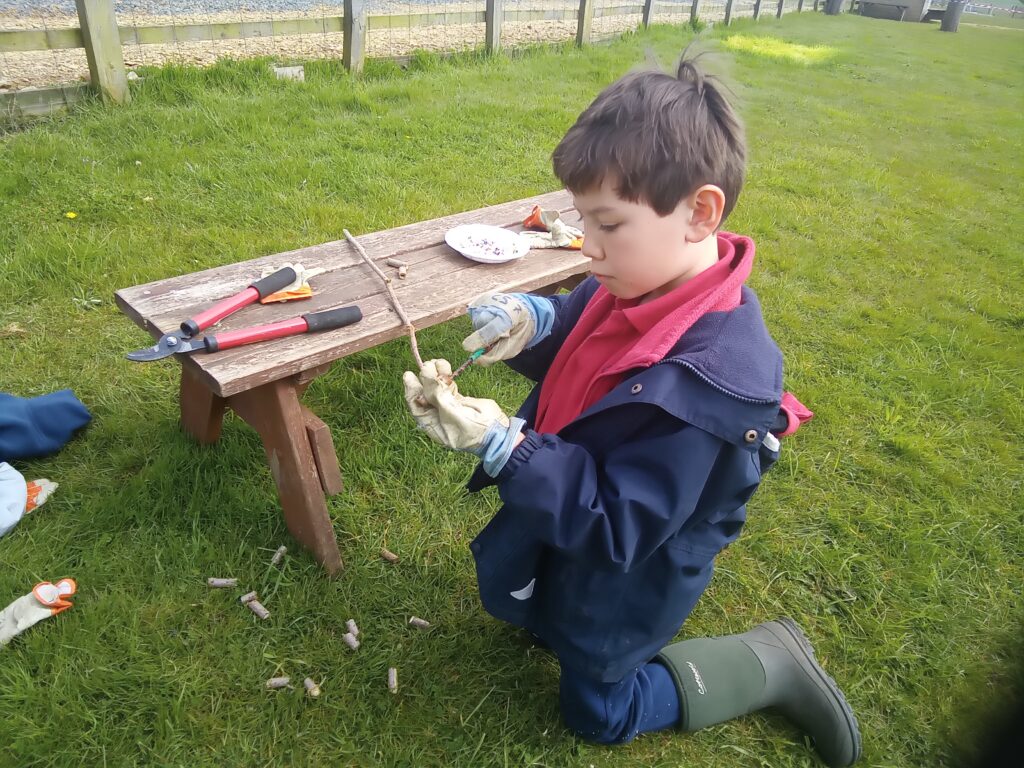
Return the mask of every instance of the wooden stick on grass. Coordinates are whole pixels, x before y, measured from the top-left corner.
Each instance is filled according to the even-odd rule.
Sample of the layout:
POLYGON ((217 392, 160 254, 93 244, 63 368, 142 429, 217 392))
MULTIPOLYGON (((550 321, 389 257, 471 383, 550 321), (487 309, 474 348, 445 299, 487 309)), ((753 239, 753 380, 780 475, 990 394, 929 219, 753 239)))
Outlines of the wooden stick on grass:
POLYGON ((275 552, 270 562, 272 566, 278 566, 281 562, 287 552, 287 547, 282 544, 275 552))
POLYGON ((419 369, 422 369, 424 364, 420 354, 415 329, 399 300, 392 286, 392 281, 369 257, 363 248, 347 229, 343 229, 343 233, 348 241, 356 250, 362 258, 384 282, 385 287, 389 295, 393 305, 410 338, 412 353, 419 369))

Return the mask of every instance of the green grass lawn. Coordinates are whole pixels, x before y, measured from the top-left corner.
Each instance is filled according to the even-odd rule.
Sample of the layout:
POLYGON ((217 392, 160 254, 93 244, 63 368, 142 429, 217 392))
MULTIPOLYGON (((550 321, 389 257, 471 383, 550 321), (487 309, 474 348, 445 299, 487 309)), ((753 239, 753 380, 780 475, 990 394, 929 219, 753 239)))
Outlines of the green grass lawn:
MULTIPOLYGON (((350 357, 312 385, 307 400, 332 429, 348 488, 329 503, 348 570, 331 582, 286 534, 259 440, 241 421, 229 419, 217 448, 198 448, 178 431, 176 363, 130 364, 122 355, 148 341, 111 301, 116 288, 336 239, 343 227, 361 233, 556 189, 548 158, 557 140, 601 87, 654 54, 669 63, 689 39, 689 31, 662 27, 604 46, 489 60, 416 58, 409 71, 376 64, 360 82, 325 64, 309 66, 306 84, 275 81, 256 63, 149 72, 127 109, 88 105, 71 116, 0 137, 0 390, 28 396, 70 386, 94 412, 94 423, 55 457, 17 465, 30 477, 48 476, 62 484, 52 501, 0 542, 0 607, 41 580, 72 576, 80 583, 75 609, 35 627, 0 652, 0 766, 102 765, 697 766, 796 768, 818 764, 802 737, 775 716, 754 716, 693 735, 655 734, 614 749, 574 740, 558 720, 556 663, 480 608, 468 543, 498 506, 496 495, 464 495, 471 460, 432 447, 413 427, 401 401, 400 374, 412 363, 403 340, 350 357), (264 596, 273 619, 259 624, 230 591, 207 590, 209 575, 234 575, 264 596), (266 677, 323 678, 322 699, 260 689, 266 677), (359 622, 365 642, 355 655, 341 641, 347 617, 359 622), (280 543, 293 545, 283 570, 267 566, 280 543), (411 613, 435 622, 428 633, 406 627, 411 613), (386 669, 399 667, 401 693, 387 692, 386 669), (403 557, 395 567, 377 557, 383 544, 403 557)), ((818 414, 785 449, 750 506, 745 535, 721 557, 712 585, 683 630, 685 635, 730 633, 785 613, 799 620, 859 714, 867 767, 951 766, 1006 694, 1012 641, 1021 629, 1024 272, 1020 255, 1024 60, 1020 31, 964 26, 953 36, 930 26, 805 14, 715 31, 749 131, 749 181, 729 226, 758 240, 758 259, 752 281, 787 361, 786 385, 818 414)), ((467 373, 463 389, 515 408, 529 386, 506 369, 467 373)), ((420 334, 424 355, 460 358, 461 320, 420 334)))

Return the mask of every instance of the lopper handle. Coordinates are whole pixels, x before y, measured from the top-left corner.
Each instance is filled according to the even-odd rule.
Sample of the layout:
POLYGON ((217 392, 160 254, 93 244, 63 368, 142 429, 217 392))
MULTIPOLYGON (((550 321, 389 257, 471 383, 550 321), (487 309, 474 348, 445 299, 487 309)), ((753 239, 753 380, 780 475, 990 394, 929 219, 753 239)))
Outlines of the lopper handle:
POLYGON ((358 322, 363 318, 359 306, 350 306, 303 315, 302 319, 306 321, 310 332, 334 329, 344 327, 358 322))
POLYGON ((205 337, 203 341, 207 352, 215 352, 257 342, 270 340, 315 331, 321 331, 344 327, 362 320, 362 312, 357 305, 313 313, 271 324, 225 332, 212 336, 205 337))
POLYGON ((294 282, 297 276, 293 268, 285 267, 255 282, 243 291, 219 302, 181 324, 181 330, 189 337, 193 337, 222 319, 264 297, 282 289, 294 282))

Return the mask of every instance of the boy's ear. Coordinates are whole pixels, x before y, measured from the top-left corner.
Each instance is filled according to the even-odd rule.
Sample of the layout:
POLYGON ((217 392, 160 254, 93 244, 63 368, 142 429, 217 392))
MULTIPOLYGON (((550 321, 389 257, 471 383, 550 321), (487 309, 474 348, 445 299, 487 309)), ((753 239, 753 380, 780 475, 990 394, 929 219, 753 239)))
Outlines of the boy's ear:
POLYGON ((688 242, 700 242, 716 232, 722 220, 725 203, 725 194, 721 188, 707 183, 699 188, 686 199, 690 209, 689 230, 687 237, 688 242))

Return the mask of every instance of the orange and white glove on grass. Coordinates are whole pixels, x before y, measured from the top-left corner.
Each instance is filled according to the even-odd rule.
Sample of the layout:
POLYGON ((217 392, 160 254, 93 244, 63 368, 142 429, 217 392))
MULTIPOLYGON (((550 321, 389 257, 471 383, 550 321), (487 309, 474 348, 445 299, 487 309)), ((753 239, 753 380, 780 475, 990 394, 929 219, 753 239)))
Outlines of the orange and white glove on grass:
POLYGON ((36 585, 31 592, 16 600, 0 612, 0 646, 6 645, 11 639, 43 620, 71 608, 73 604, 67 598, 75 594, 77 586, 73 579, 63 579, 55 584, 48 582, 42 582, 36 585))

